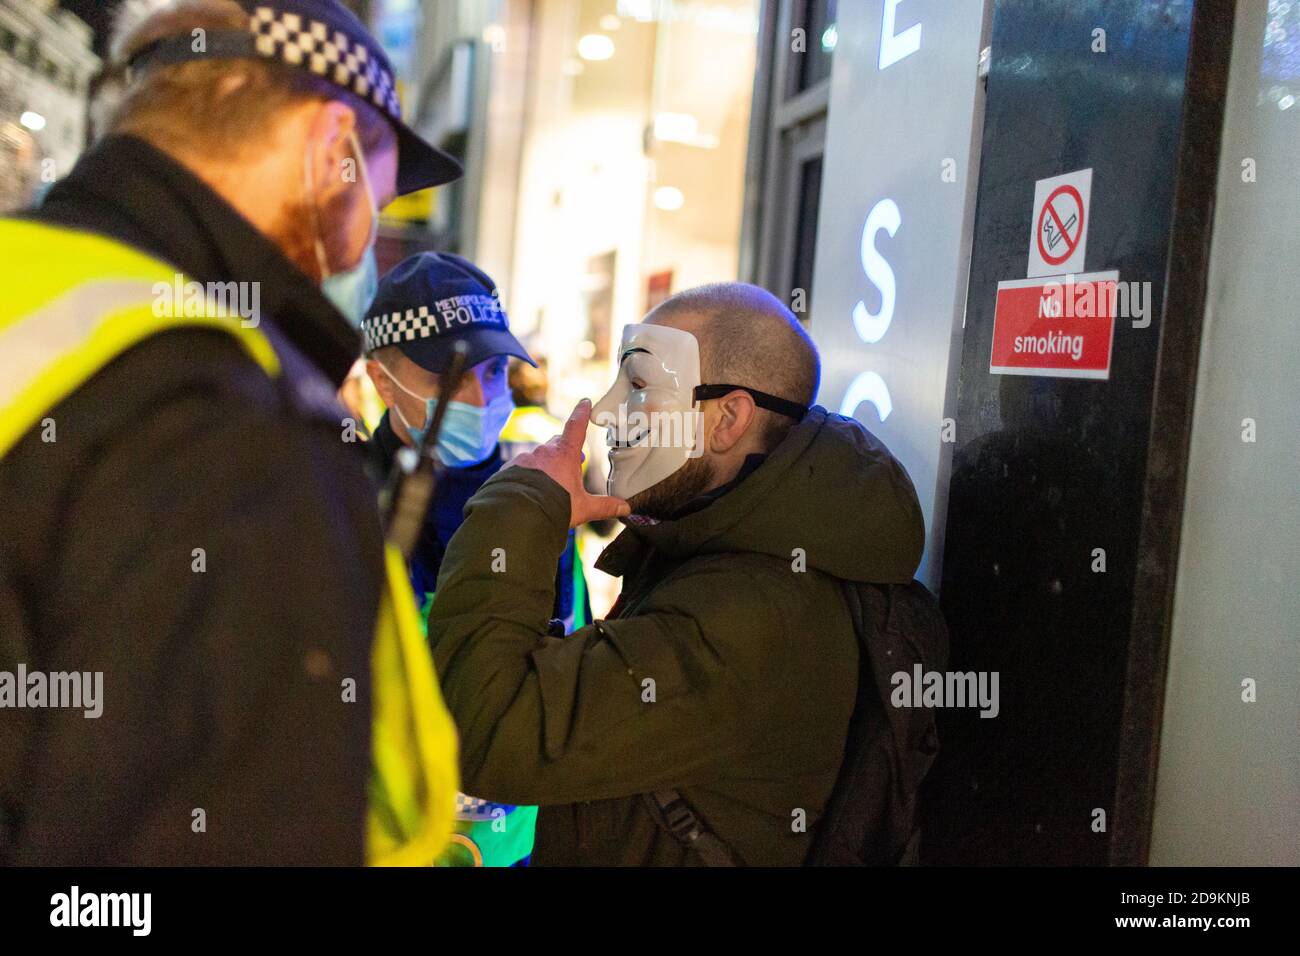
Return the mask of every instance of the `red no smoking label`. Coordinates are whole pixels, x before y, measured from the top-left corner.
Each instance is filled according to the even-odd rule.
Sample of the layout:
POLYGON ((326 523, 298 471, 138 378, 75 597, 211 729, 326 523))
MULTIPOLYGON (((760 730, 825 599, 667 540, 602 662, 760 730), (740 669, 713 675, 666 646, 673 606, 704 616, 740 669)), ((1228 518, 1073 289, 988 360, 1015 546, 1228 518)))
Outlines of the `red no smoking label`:
POLYGON ((1034 277, 1081 273, 1085 267, 1085 260, 1092 172, 1091 168, 1037 181, 1035 190, 1027 276, 1034 277))
POLYGON ((1118 298, 1118 271, 1100 273, 1006 281, 998 284, 990 365, 990 373, 1105 380, 1109 378, 1118 298))

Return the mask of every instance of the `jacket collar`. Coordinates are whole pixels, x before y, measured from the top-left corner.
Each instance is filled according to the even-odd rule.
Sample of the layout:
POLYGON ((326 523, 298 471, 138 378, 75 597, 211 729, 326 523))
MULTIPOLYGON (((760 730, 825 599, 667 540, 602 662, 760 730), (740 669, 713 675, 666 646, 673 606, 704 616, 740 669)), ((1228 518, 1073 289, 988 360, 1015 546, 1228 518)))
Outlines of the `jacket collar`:
POLYGON ((109 235, 173 265, 190 279, 202 282, 258 282, 261 318, 267 319, 336 386, 341 384, 361 348, 359 335, 324 296, 317 285, 233 207, 185 167, 153 146, 133 136, 110 135, 84 155, 70 174, 51 189, 35 218, 109 235))
POLYGON ((627 527, 601 553, 594 564, 597 569, 616 577, 622 576, 643 559, 644 554, 685 522, 693 527, 708 519, 697 516, 715 502, 734 491, 767 460, 768 455, 756 453, 747 456, 736 477, 729 482, 694 498, 677 511, 673 518, 658 522, 635 518, 627 519, 627 527))
POLYGON ((912 579, 925 547, 925 518, 906 468, 860 423, 815 405, 758 467, 744 479, 706 507, 673 520, 643 527, 631 524, 614 544, 610 560, 634 561, 648 549, 670 563, 706 554, 754 553, 789 561, 801 548, 810 568, 843 580, 882 583, 907 583, 912 579))

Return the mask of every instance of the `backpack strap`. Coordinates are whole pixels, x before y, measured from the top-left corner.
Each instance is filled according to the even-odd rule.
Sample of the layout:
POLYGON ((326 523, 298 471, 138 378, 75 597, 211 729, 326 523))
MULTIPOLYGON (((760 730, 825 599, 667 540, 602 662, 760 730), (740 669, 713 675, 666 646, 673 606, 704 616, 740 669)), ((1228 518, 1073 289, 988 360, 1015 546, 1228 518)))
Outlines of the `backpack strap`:
POLYGON ((920 865, 921 829, 915 826, 910 837, 896 864, 901 867, 914 867, 920 865))
MULTIPOLYGON (((946 667, 948 652, 947 630, 936 600, 917 580, 905 585, 881 585, 844 582, 843 595, 859 648, 859 679, 844 761, 820 822, 808 864, 918 866, 921 832, 916 823, 916 792, 937 751, 932 714, 918 716, 891 705, 892 675, 896 669, 909 670, 914 663, 939 671, 946 667), (862 791, 856 781, 871 779, 881 794, 880 803, 851 800, 862 791), (828 833, 831 820, 846 815, 844 833, 828 833), (867 760, 870 748, 882 748, 884 765, 867 760), (864 840, 877 852, 863 856, 864 840)), ((738 866, 738 861, 727 845, 703 824, 676 788, 643 795, 655 821, 689 851, 694 851, 707 866, 738 866)))
POLYGON ((696 852, 707 867, 734 867, 738 865, 736 858, 728 846, 701 822, 679 791, 675 789, 665 789, 643 795, 657 823, 671 835, 685 850, 696 852))

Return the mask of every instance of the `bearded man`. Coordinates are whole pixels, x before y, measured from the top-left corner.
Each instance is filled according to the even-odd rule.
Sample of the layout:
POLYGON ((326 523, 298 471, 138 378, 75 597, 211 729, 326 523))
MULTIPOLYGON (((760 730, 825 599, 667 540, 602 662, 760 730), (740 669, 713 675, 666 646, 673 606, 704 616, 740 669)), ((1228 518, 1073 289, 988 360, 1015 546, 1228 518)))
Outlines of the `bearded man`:
POLYGON ((476 493, 443 561, 428 629, 446 700, 460 729, 465 789, 495 801, 540 805, 534 865, 798 865, 807 857, 843 760, 859 676, 855 627, 843 593, 845 582, 910 583, 923 549, 923 520, 909 477, 887 449, 857 422, 813 406, 821 370, 816 348, 795 317, 775 297, 753 286, 731 283, 703 287, 673 296, 623 334, 616 385, 594 408, 597 422, 610 426, 610 496, 591 496, 581 484, 581 448, 593 407, 584 399, 559 438, 517 459, 476 493), (610 614, 564 639, 547 635, 553 569, 572 525, 609 516, 623 517, 628 527, 602 555, 597 567, 623 578, 622 592, 610 614))

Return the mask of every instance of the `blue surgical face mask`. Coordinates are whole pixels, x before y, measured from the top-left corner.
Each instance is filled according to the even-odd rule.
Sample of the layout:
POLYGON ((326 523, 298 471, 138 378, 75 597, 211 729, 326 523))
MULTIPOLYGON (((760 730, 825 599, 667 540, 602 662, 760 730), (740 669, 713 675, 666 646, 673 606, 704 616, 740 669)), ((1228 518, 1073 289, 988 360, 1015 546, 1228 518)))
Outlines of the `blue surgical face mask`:
POLYGON ((379 273, 374 249, 370 246, 363 255, 362 259, 353 269, 327 276, 321 283, 322 292, 346 318, 354 328, 359 328, 370 305, 374 300, 378 289, 379 273))
MULTIPOLYGON (((506 392, 482 407, 456 401, 449 401, 434 454, 448 467, 465 467, 485 461, 498 443, 500 435, 515 407, 510 394, 506 392)), ((409 433, 413 446, 422 446, 437 407, 437 399, 419 395, 402 384, 388 369, 383 370, 398 388, 425 403, 424 423, 414 428, 396 404, 392 407, 409 433)))
MULTIPOLYGON (((316 225, 315 250, 322 277, 321 288, 323 293, 355 328, 359 328, 364 317, 378 290, 379 274, 374 247, 377 236, 379 212, 369 178, 364 154, 354 133, 349 133, 350 141, 356 155, 361 180, 365 189, 371 212, 371 231, 363 255, 354 267, 340 272, 330 273, 318 221, 316 225)), ((305 179, 309 196, 313 195, 310 155, 305 161, 305 179)), ((316 207, 314 202, 309 204, 315 221, 316 207)))

